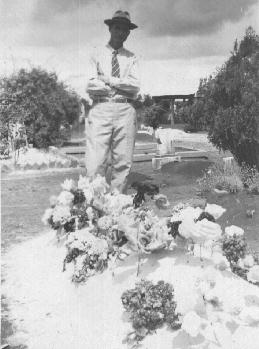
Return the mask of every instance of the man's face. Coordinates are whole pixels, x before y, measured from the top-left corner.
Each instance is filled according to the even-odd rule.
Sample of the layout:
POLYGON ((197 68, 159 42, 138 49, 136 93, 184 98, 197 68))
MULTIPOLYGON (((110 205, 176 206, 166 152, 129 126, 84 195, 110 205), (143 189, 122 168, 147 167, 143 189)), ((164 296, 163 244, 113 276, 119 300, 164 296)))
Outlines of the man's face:
POLYGON ((122 44, 127 38, 130 32, 129 26, 125 23, 121 22, 116 22, 111 25, 109 31, 110 29, 111 37, 112 41, 122 44))

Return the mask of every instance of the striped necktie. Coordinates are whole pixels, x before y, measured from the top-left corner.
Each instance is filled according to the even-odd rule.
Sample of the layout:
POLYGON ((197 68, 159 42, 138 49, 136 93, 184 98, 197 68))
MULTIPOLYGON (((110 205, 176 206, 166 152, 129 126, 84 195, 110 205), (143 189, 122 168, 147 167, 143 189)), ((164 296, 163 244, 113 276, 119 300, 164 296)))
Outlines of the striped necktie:
POLYGON ((120 75, 120 68, 117 56, 118 52, 116 49, 114 52, 113 50, 112 57, 112 76, 114 77, 118 77, 119 79, 120 75))

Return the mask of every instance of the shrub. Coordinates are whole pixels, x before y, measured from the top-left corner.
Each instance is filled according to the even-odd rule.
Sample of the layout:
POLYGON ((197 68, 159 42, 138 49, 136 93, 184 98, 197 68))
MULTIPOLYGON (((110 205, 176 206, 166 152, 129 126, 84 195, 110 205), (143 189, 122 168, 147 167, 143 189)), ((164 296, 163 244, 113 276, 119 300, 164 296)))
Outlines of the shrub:
POLYGON ((225 190, 231 193, 235 193, 242 190, 243 189, 243 185, 241 180, 239 176, 235 173, 231 175, 224 175, 220 178, 218 178, 218 180, 215 186, 215 188, 221 190, 225 190))
POLYGON ((244 38, 240 43, 235 43, 234 50, 230 58, 220 70, 214 79, 206 96, 208 102, 212 108, 210 108, 213 118, 207 120, 209 125, 209 138, 214 145, 223 150, 230 150, 240 165, 244 162, 250 166, 256 165, 259 170, 259 159, 258 155, 259 151, 259 87, 258 83, 259 79, 259 38, 251 28, 248 28, 244 38))
POLYGON ((206 100, 200 96, 205 95, 211 77, 208 79, 201 79, 197 93, 198 98, 196 98, 192 101, 184 102, 181 107, 177 110, 177 119, 186 124, 184 131, 187 132, 195 132, 201 130, 207 130, 206 111, 206 100))
POLYGON ((225 190, 231 193, 234 193, 243 190, 243 185, 242 181, 241 170, 239 166, 235 163, 229 168, 225 166, 224 162, 221 160, 218 161, 209 168, 198 181, 199 188, 202 193, 210 192, 214 189, 225 190))
POLYGON ((236 41, 230 57, 220 69, 216 72, 214 76, 206 80, 202 80, 197 94, 201 97, 196 100, 192 106, 188 106, 186 113, 186 122, 194 127, 207 127, 209 140, 220 150, 229 150, 240 165, 244 162, 250 166, 256 166, 259 171, 259 61, 259 37, 250 26, 246 31, 244 38, 240 43, 236 41))
POLYGON ((63 141, 69 138, 70 134, 70 126, 79 115, 80 111, 80 106, 78 96, 67 88, 63 83, 58 81, 57 75, 38 68, 34 68, 29 71, 22 69, 18 72, 8 77, 2 78, 0 82, 1 94, 1 102, 0 117, 3 128, 3 132, 10 132, 10 127, 14 124, 18 122, 25 125, 28 142, 33 144, 36 148, 45 148, 51 145, 61 145, 63 141))
POLYGON ((4 159, 9 158, 9 145, 7 139, 8 138, 1 138, 0 143, 0 159, 4 159))
POLYGON ((244 185, 249 193, 258 194, 259 194, 259 174, 255 166, 251 167, 243 163, 241 167, 241 178, 244 185))
POLYGON ((139 121, 145 125, 148 126, 152 127, 156 130, 162 122, 163 123, 168 122, 167 117, 167 112, 164 105, 163 106, 163 102, 157 103, 155 103, 155 102, 150 95, 146 95, 142 96, 140 94, 135 102, 134 100, 134 106, 137 111, 139 121))
POLYGON ((157 104, 154 104, 150 106, 144 108, 142 115, 144 122, 145 125, 153 127, 155 129, 157 129, 160 125, 162 123, 163 117, 163 110, 161 106, 157 104))

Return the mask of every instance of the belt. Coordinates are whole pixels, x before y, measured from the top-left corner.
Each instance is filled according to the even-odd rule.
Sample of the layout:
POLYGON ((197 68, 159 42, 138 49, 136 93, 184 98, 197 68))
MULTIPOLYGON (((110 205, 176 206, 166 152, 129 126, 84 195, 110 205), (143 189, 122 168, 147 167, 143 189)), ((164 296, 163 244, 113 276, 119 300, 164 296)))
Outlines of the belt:
POLYGON ((122 97, 124 98, 105 97, 98 97, 100 98, 95 98, 93 102, 93 103, 97 104, 95 103, 105 103, 109 102, 114 103, 130 103, 134 100, 127 98, 122 97))

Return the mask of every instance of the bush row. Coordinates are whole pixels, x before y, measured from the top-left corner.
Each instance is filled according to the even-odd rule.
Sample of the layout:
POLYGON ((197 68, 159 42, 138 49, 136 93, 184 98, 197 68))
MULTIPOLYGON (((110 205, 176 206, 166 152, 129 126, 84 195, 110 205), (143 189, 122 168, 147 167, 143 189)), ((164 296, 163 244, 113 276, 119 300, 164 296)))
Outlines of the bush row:
POLYGON ((50 73, 39 68, 33 68, 28 71, 22 69, 8 77, 5 77, 0 80, 0 89, 1 93, 0 102, 0 125, 1 139, 6 139, 12 135, 12 126, 18 123, 25 126, 28 142, 33 144, 34 147, 41 148, 45 148, 51 145, 59 146, 70 137, 72 123, 78 118, 80 111, 79 97, 63 83, 59 81, 55 73, 50 73))

